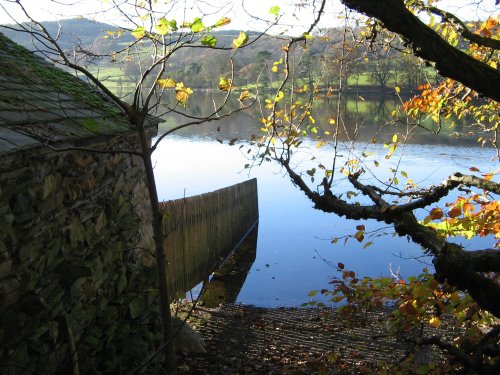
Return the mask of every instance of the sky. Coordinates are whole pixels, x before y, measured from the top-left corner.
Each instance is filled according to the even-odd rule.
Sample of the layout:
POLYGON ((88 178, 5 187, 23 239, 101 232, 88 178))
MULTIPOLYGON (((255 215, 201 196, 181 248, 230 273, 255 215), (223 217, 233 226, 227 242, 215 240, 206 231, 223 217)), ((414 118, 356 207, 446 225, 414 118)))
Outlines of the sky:
MULTIPOLYGON (((296 28, 302 25, 310 24, 312 20, 311 13, 295 9, 293 0, 177 0, 157 0, 158 4, 168 13, 167 18, 175 18, 180 24, 184 19, 188 21, 205 14, 204 19, 205 24, 214 23, 222 17, 228 17, 233 21, 226 28, 230 29, 263 30, 276 19, 269 11, 272 6, 276 5, 280 7, 282 30, 289 28, 296 28), (301 18, 296 17, 301 13, 301 18)), ((115 12, 108 12, 104 16, 102 11, 112 8, 113 0, 20 0, 35 20, 45 21, 82 16, 106 23, 115 23, 119 18, 115 12)), ((0 4, 19 20, 25 20, 17 5, 13 4, 11 0, 0 0, 0 4)), ((13 23, 11 18, 0 8, 0 24, 13 23)), ((339 4, 338 0, 329 0, 330 6, 339 4)), ((122 4, 125 0, 114 0, 122 4)))
MULTIPOLYGON (((285 33, 289 35, 302 34, 313 19, 312 9, 297 8, 294 4, 299 0, 156 0, 158 5, 168 14, 166 18, 175 18, 179 23, 183 20, 191 20, 195 17, 205 13, 204 20, 205 24, 213 23, 222 17, 229 17, 233 21, 225 29, 263 30, 274 20, 274 16, 268 10, 275 5, 280 7, 280 27, 273 29, 273 33, 285 33), (215 7, 209 4, 217 4, 215 7)), ((120 17, 114 12, 106 12, 103 16, 103 10, 108 10, 113 7, 113 2, 120 3, 131 2, 131 0, 20 0, 35 20, 54 20, 82 16, 106 23, 117 24, 120 17)), ((469 5, 475 0, 439 0, 438 5, 443 8, 455 12, 463 18, 484 18, 486 14, 469 5)), ((343 8, 338 0, 327 0, 327 9, 320 27, 329 27, 341 24, 338 16, 342 14, 343 8)), ((0 10, 0 24, 13 23, 12 19, 7 16, 6 10, 20 20, 25 20, 13 0, 0 0, 0 4, 5 8, 0 10)), ((500 7, 495 5, 495 0, 484 0, 482 6, 498 14, 500 7)))

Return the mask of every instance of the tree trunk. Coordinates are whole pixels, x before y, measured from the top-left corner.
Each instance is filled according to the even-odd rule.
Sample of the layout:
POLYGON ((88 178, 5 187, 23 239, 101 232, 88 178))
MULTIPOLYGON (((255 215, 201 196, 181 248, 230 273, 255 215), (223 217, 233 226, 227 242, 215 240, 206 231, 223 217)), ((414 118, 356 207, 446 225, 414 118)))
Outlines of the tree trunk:
POLYGON ((166 258, 163 243, 164 238, 163 233, 162 214, 160 210, 157 189, 151 157, 152 151, 143 125, 136 125, 140 139, 146 176, 147 185, 151 206, 153 221, 153 231, 155 246, 155 253, 160 295, 160 303, 161 315, 163 323, 163 340, 167 344, 165 350, 165 366, 168 374, 177 374, 177 367, 174 342, 173 338, 172 321, 170 306, 170 300, 167 283, 166 258))

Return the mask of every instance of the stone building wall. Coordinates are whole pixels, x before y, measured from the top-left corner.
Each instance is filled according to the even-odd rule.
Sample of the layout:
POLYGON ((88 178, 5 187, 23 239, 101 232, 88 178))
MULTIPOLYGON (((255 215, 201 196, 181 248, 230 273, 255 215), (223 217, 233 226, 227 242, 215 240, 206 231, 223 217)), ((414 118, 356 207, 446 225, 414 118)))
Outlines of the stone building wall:
MULTIPOLYGON (((139 363, 154 349, 160 330, 154 260, 152 249, 152 230, 142 164, 138 157, 126 154, 111 154, 76 151, 54 152, 43 146, 0 156, 0 374, 72 373, 72 367, 77 364, 81 373, 124 373, 139 363), (76 349, 77 356, 71 356, 72 348, 76 349)), ((105 147, 94 143, 93 148, 105 147)))

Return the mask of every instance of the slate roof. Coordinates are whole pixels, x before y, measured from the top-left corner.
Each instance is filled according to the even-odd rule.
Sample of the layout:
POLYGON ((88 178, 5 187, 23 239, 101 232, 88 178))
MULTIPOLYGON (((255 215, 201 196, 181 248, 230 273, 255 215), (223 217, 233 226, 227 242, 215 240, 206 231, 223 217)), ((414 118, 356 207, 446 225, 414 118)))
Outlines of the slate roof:
POLYGON ((78 139, 129 132, 132 128, 118 107, 99 93, 90 85, 73 75, 58 68, 15 43, 0 33, 0 155, 22 149, 39 146, 43 141, 58 142, 68 142, 78 139))

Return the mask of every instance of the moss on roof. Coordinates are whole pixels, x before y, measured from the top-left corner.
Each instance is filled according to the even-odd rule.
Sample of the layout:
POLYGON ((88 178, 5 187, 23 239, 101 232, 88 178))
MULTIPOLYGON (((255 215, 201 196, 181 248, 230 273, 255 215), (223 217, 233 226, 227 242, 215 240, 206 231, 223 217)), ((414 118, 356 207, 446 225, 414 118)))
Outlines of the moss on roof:
POLYGON ((70 73, 58 68, 15 43, 0 33, 0 154, 19 148, 34 146, 45 137, 50 141, 67 141, 71 139, 128 132, 133 130, 119 108, 92 86, 70 73), (14 141, 11 136, 13 132, 19 134, 14 141))

